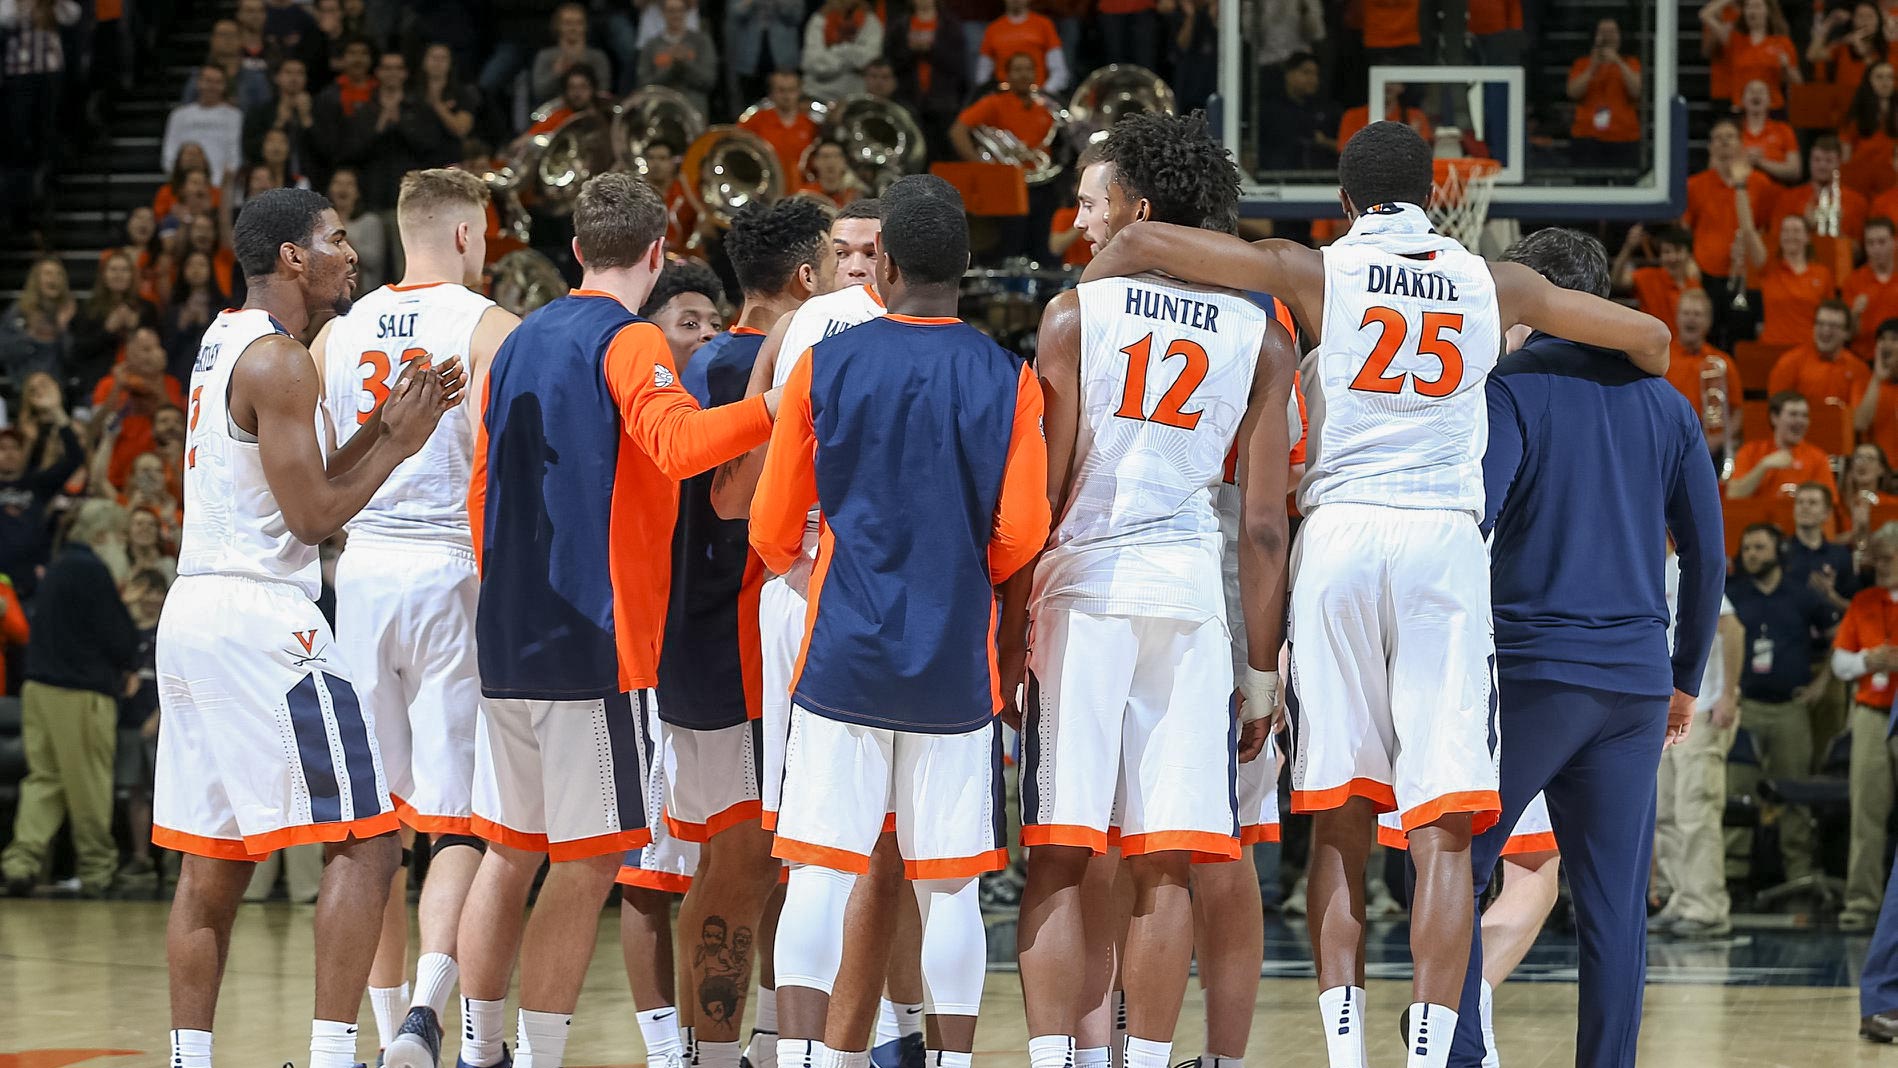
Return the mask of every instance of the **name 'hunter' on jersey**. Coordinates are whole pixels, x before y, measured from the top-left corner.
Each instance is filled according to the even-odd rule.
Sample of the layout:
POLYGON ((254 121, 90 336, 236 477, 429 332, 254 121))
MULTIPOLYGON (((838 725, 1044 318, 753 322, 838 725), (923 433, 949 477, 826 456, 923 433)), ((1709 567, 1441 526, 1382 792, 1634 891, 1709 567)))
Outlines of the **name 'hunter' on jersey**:
POLYGON ((1446 276, 1417 269, 1391 265, 1369 264, 1368 269, 1368 293, 1399 295, 1421 300, 1456 302, 1458 298, 1453 281, 1446 276))
POLYGON ((1213 304, 1130 285, 1126 292, 1125 314, 1177 322, 1195 329, 1217 332, 1218 307, 1213 304))

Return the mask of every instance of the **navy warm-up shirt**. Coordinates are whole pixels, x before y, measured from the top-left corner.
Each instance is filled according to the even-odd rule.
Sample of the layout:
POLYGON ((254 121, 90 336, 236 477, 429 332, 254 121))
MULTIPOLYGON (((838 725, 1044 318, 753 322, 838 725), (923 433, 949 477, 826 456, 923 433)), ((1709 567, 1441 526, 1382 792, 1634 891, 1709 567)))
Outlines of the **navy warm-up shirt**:
POLYGON ((1538 334, 1498 364, 1487 385, 1489 440, 1484 465, 1487 502, 1484 527, 1492 527, 1492 594, 1499 675, 1504 678, 1543 680, 1637 695, 1697 694, 1715 631, 1725 565, 1720 495, 1700 423, 1689 402, 1663 378, 1646 375, 1620 354, 1538 334), (1671 533, 1680 562, 1679 625, 1670 656, 1663 566, 1671 533))

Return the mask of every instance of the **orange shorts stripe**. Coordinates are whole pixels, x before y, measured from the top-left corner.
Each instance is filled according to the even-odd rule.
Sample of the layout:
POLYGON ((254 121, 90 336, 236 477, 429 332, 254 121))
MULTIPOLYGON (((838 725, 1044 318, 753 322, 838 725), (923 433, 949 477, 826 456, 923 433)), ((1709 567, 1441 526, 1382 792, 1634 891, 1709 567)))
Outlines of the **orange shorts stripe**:
POLYGON ((666 893, 684 894, 690 891, 692 876, 668 872, 651 871, 633 866, 621 866, 615 880, 618 884, 666 893))
POLYGON ((1559 851, 1553 831, 1520 835, 1513 835, 1509 838, 1502 851, 1502 855, 1506 856, 1559 851))
POLYGON ((242 839, 228 839, 199 836, 159 826, 154 824, 152 830, 152 844, 158 847, 192 855, 214 859, 237 861, 255 861, 262 858, 249 854, 242 839))
POLYGON ((1106 853, 1109 843, 1109 835, 1105 832, 1079 825, 1057 824, 1022 825, 1020 832, 1020 840, 1023 847, 1058 846, 1085 848, 1098 855, 1106 853))
POLYGON ((664 817, 668 829, 674 838, 689 842, 702 843, 722 832, 745 822, 760 819, 763 811, 761 802, 757 800, 747 800, 734 805, 712 816, 704 823, 691 823, 677 819, 668 810, 664 817))
POLYGON ((1377 827, 1376 836, 1377 844, 1391 849, 1402 850, 1407 850, 1408 844, 1407 836, 1401 829, 1390 827, 1380 822, 1377 827))
POLYGON ((1200 831, 1162 831, 1133 835, 1122 835, 1119 845, 1123 855, 1129 857, 1168 851, 1184 851, 1189 853, 1194 862, 1214 862, 1237 859, 1239 855, 1239 840, 1233 836, 1200 831))
POLYGON ((548 848, 547 837, 543 834, 518 831, 476 815, 471 818, 471 828, 474 834, 487 841, 525 852, 547 853, 548 848))
POLYGON ((889 834, 896 832, 896 817, 894 812, 886 813, 881 833, 889 834))
POLYGON ((599 856, 643 848, 651 843, 651 833, 645 827, 573 840, 549 842, 546 852, 551 862, 560 862, 588 859, 599 856))
POLYGON ((1361 797, 1371 801, 1379 812, 1394 811, 1397 807, 1394 791, 1391 785, 1367 778, 1356 778, 1344 785, 1326 790, 1292 792, 1291 805, 1293 811, 1299 813, 1324 811, 1340 807, 1350 798, 1361 797))
POLYGON ((861 875, 869 873, 870 856, 818 844, 801 842, 780 836, 774 842, 773 855, 783 860, 826 867, 834 870, 861 875))
POLYGON ((1273 823, 1246 826, 1242 827, 1239 840, 1242 847, 1267 842, 1277 842, 1281 840, 1281 824, 1273 823))
POLYGON ((761 825, 765 831, 775 832, 778 821, 778 812, 774 810, 762 809, 760 817, 761 825))
POLYGON ((401 824, 413 830, 433 835, 473 835, 472 817, 463 817, 423 814, 403 799, 392 795, 391 799, 401 824))
POLYGON ((970 857, 937 859, 916 861, 904 860, 905 877, 910 880, 959 879, 974 877, 1006 867, 1008 863, 1007 849, 998 848, 970 857))
POLYGON ((1500 816, 1500 797, 1497 791, 1465 791, 1446 794, 1403 812, 1401 819, 1406 834, 1433 823, 1447 814, 1472 813, 1472 834, 1482 834, 1497 823, 1500 816))
POLYGON ((244 846, 253 856, 262 857, 291 846, 307 844, 340 842, 351 838, 364 839, 398 831, 399 821, 394 810, 374 816, 355 820, 295 826, 244 838, 244 846))

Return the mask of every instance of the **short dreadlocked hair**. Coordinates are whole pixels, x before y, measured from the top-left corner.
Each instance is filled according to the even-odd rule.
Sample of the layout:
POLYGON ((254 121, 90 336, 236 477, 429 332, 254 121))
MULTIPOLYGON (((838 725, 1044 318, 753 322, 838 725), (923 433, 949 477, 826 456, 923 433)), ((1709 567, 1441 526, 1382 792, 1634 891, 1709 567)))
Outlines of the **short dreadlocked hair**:
POLYGON ((1184 116, 1147 113, 1130 115, 1116 123, 1100 146, 1099 160, 1113 165, 1113 182, 1132 197, 1150 201, 1153 220, 1233 233, 1236 229, 1240 174, 1229 153, 1211 138, 1204 112, 1196 111, 1184 116))
POLYGON ((647 300, 642 306, 639 313, 642 317, 650 318, 656 315, 675 297, 685 293, 698 293, 704 295, 715 307, 723 304, 725 296, 723 284, 712 269, 698 261, 676 261, 666 264, 647 300))
POLYGON ((775 294, 785 289, 801 265, 817 266, 824 254, 832 212, 812 197, 789 197, 769 206, 759 203, 748 204, 735 215, 723 245, 741 289, 748 294, 775 294))
POLYGON ((1414 129, 1401 122, 1381 121, 1369 124, 1353 136, 1342 149, 1339 166, 1340 185, 1359 213, 1381 204, 1406 203, 1422 208, 1428 206, 1433 186, 1433 155, 1431 147, 1414 129))

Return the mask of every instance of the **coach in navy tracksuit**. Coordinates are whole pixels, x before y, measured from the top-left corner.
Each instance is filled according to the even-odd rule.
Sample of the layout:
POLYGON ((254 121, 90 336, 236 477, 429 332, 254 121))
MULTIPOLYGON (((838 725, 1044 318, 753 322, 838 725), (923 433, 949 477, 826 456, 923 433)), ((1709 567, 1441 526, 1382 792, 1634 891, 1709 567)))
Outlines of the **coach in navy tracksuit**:
MULTIPOLYGON (((1593 1068, 1634 1065, 1645 975, 1645 907, 1655 814, 1655 782, 1673 697, 1683 717, 1690 714, 1714 635, 1724 570, 1721 508, 1717 484, 1697 417, 1689 402, 1663 379, 1645 375, 1619 354, 1538 334, 1499 363, 1488 384, 1490 435, 1485 464, 1487 526, 1493 524, 1492 579, 1499 686, 1501 821, 1472 845, 1479 899, 1513 825, 1535 793, 1543 790, 1574 896, 1581 961, 1576 1064, 1593 1068), (1671 533, 1680 562, 1679 625, 1670 657, 1663 568, 1671 533)), ((1549 229, 1525 237, 1509 255, 1566 288, 1607 295, 1610 280, 1601 244, 1573 231, 1549 229)), ((1477 1068, 1483 1052, 1479 1010, 1481 927, 1475 929, 1451 1065, 1477 1068)))

